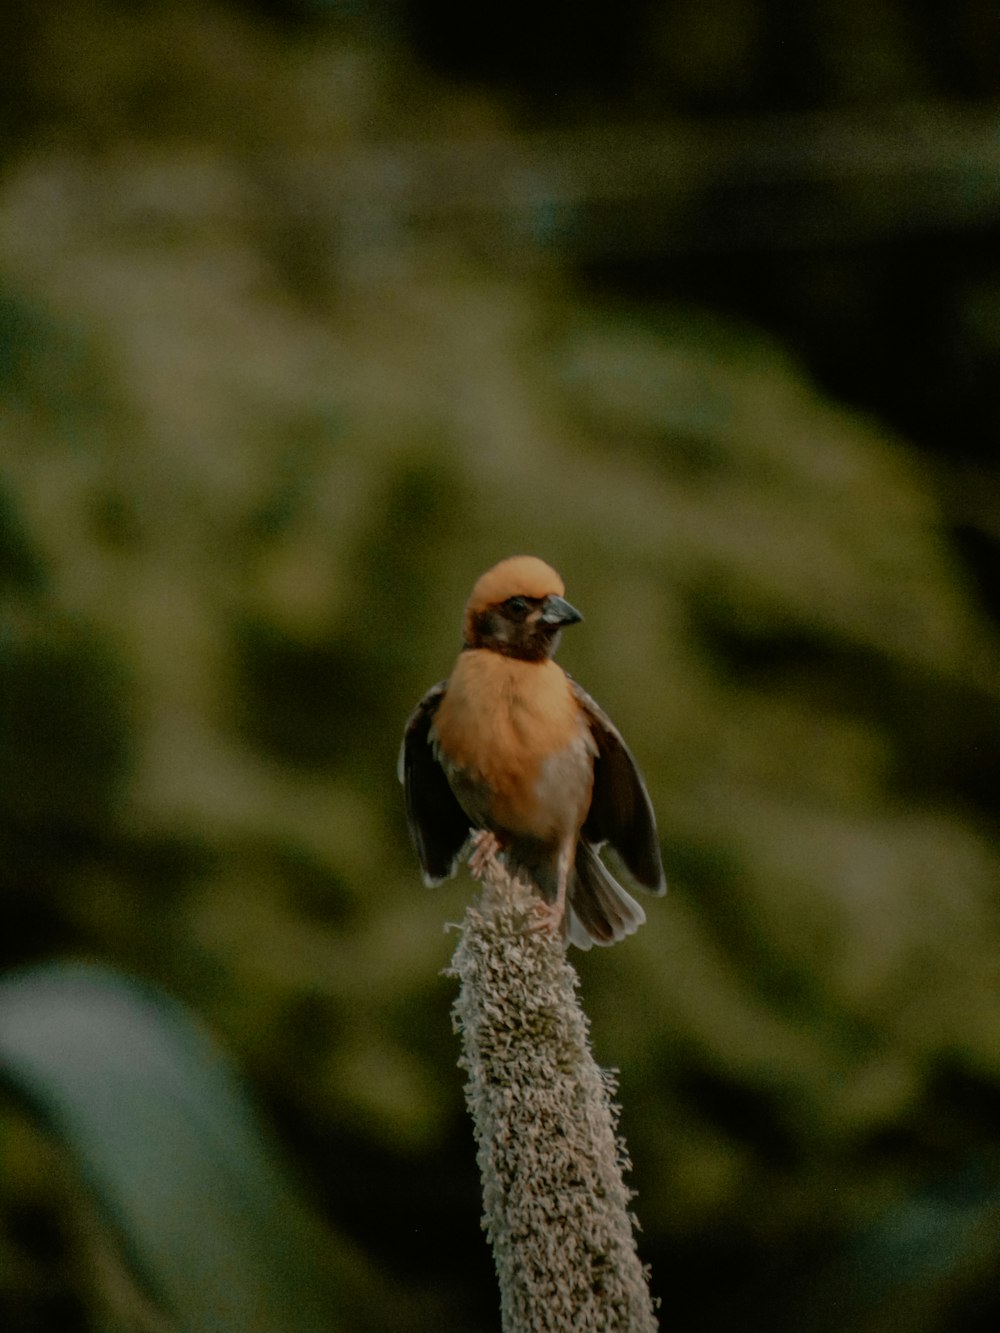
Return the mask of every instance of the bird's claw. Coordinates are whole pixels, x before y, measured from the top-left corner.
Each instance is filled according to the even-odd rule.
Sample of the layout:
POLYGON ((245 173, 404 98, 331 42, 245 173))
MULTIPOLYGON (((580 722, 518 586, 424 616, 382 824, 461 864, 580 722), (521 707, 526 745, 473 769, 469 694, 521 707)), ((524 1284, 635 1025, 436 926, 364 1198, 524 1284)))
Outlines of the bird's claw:
POLYGON ((471 849, 468 860, 469 872, 477 879, 481 879, 489 864, 494 861, 501 849, 501 845, 495 835, 490 830, 478 830, 473 836, 471 849))
POLYGON ((531 921, 526 928, 531 932, 538 932, 546 930, 553 935, 559 934, 562 928, 564 912, 564 906, 559 903, 551 903, 539 901, 532 906, 532 914, 536 919, 531 921))

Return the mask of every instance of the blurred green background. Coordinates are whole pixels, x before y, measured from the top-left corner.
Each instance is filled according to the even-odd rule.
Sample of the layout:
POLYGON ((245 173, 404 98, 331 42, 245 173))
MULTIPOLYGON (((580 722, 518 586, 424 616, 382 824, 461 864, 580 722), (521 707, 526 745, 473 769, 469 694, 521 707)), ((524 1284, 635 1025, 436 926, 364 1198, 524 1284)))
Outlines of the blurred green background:
MULTIPOLYGON (((408 844, 393 765, 405 715, 457 650, 461 605, 475 577, 498 557, 529 550, 557 566, 587 621, 566 637, 560 660, 616 718, 649 778, 672 892, 625 946, 576 957, 599 1061, 618 1067, 642 1240, 667 1329, 993 1330, 1000 1320, 1000 638, 1000 12, 992 2, 633 0, 609 8, 313 1, 12 4, 0 20, 0 949, 3 966, 94 960, 167 990, 230 1052, 335 1253, 352 1256, 371 1327, 495 1331, 499 1317, 444 969, 471 888, 467 876, 427 893, 408 844)), ((0 1326, 39 1333, 100 1328, 52 1138, 9 1096, 0 1105, 0 1326)))

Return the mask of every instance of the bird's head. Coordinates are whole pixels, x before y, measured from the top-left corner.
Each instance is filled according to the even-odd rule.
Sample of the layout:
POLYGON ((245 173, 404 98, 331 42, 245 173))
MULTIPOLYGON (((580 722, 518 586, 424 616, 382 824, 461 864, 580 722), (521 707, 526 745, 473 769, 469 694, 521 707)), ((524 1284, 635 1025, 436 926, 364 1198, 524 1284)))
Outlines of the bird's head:
POLYGON ((582 615, 564 599, 564 584, 556 571, 536 557, 518 556, 504 560, 483 574, 475 585, 466 606, 463 624, 463 639, 466 647, 488 649, 523 660, 539 661, 551 656, 557 648, 562 627, 581 621, 582 615))

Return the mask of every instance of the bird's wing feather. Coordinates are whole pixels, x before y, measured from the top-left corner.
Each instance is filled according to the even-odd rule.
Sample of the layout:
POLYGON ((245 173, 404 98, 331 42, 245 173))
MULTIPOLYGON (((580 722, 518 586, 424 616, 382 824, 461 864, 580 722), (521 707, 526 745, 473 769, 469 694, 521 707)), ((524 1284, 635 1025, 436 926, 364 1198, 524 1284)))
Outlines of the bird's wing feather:
POLYGON ((404 785, 407 815, 411 836, 427 883, 435 885, 455 873, 458 859, 470 833, 470 822, 454 795, 432 745, 430 730, 436 711, 444 695, 447 682, 441 682, 429 690, 407 721, 399 757, 398 776, 404 785))
POLYGON ((620 733, 602 709, 576 682, 571 680, 571 686, 589 726, 598 750, 594 765, 594 783, 590 809, 582 829, 583 836, 593 844, 609 843, 637 883, 653 893, 663 894, 665 885, 653 809, 641 775, 620 733))

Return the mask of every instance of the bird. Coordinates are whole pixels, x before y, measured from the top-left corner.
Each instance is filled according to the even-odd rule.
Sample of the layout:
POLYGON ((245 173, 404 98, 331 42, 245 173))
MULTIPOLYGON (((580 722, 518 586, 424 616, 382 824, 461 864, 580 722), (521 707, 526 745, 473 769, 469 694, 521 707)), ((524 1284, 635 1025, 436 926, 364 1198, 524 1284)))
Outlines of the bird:
POLYGON ((461 649, 450 676, 429 689, 406 722, 397 771, 404 788, 408 826, 426 884, 435 885, 452 876, 468 850, 470 870, 481 875, 491 858, 498 855, 511 875, 528 881, 538 893, 535 928, 549 930, 582 949, 614 943, 633 933, 646 919, 643 909, 598 856, 607 843, 632 882, 657 896, 666 891, 653 807, 640 771, 621 734, 604 711, 554 659, 563 629, 582 621, 582 615, 565 598, 565 585, 556 570, 536 556, 522 555, 501 560, 476 581, 463 612, 461 649))

